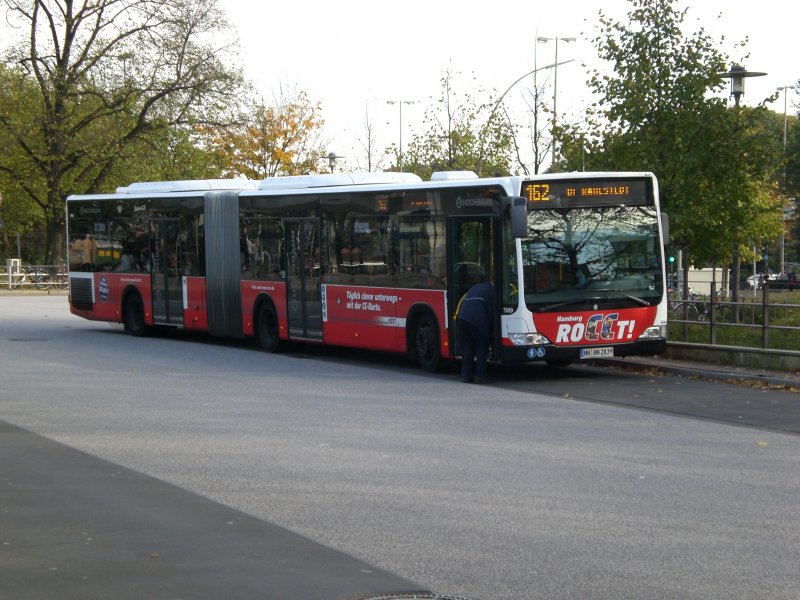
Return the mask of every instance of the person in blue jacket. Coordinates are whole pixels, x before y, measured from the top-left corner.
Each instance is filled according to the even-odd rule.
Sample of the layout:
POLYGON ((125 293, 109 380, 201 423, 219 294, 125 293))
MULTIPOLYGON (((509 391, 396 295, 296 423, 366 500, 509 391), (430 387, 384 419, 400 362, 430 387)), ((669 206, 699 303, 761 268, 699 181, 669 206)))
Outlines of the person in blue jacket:
POLYGON ((488 353, 495 322, 495 295, 494 288, 490 282, 477 283, 471 287, 460 302, 457 314, 457 321, 459 329, 462 356, 461 377, 463 382, 481 384, 486 382, 488 353))

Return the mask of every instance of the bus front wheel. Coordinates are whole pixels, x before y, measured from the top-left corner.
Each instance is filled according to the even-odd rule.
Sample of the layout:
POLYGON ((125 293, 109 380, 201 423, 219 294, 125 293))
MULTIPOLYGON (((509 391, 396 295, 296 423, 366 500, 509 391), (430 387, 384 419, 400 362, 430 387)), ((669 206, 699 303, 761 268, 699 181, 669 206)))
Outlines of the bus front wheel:
POLYGON ((442 359, 439 347, 439 336, 438 327, 436 322, 432 315, 428 314, 424 314, 417 321, 414 333, 414 339, 417 364, 424 370, 430 372, 436 372, 442 367, 442 359))
POLYGON ((277 315, 273 306, 270 303, 266 302, 260 306, 258 313, 257 330, 259 343, 263 349, 269 352, 276 352, 280 350, 281 344, 279 336, 279 324, 277 315))

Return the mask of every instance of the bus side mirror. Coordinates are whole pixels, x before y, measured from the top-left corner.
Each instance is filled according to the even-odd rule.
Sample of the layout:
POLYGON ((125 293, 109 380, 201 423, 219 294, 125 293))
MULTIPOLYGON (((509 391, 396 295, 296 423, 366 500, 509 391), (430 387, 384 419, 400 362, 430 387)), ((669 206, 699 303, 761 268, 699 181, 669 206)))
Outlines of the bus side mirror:
POLYGON ((660 213, 661 221, 663 244, 666 245, 670 243, 670 232, 669 217, 667 213, 660 213))
POLYGON ((528 235, 527 210, 527 199, 523 197, 513 197, 510 199, 512 204, 511 208, 512 234, 514 238, 526 238, 528 235))

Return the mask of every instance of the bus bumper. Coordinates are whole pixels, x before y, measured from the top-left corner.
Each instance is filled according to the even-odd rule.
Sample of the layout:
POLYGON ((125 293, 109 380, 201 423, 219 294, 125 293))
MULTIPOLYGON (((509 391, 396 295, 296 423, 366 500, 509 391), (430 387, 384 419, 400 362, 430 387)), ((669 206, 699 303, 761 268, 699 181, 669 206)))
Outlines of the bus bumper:
POLYGON ((559 347, 554 345, 534 346, 503 346, 500 362, 505 363, 518 363, 544 361, 551 362, 572 362, 594 358, 636 356, 651 356, 663 353, 666 349, 666 338, 654 338, 623 344, 611 344, 599 347, 588 346, 578 347, 559 347), (581 356, 581 350, 590 350, 599 348, 611 349, 612 354, 581 356))

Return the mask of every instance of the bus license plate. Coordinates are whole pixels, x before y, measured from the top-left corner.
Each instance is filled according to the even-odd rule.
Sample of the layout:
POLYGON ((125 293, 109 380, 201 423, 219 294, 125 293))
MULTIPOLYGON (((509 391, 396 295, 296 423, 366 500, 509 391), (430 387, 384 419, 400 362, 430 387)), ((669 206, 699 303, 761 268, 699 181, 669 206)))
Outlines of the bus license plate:
POLYGON ((586 348, 580 350, 580 358, 583 359, 599 358, 604 357, 614 357, 613 347, 600 347, 598 348, 586 348))

